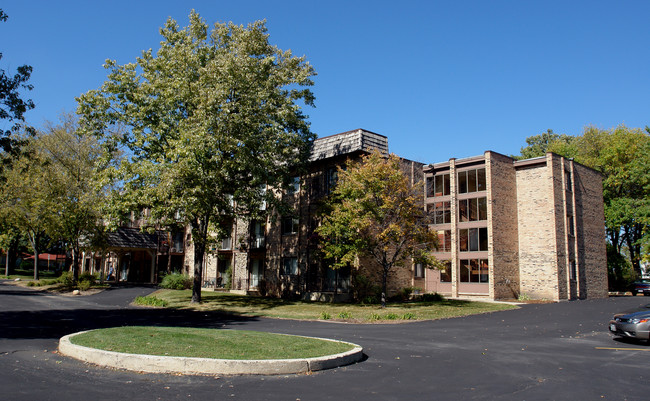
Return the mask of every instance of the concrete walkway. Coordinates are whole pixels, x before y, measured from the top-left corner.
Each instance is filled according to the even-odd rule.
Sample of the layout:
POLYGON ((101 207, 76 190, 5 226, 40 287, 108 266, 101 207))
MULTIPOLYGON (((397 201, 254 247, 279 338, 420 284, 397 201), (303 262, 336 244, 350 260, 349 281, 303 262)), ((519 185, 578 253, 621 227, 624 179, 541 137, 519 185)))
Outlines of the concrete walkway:
MULTIPOLYGON (((86 362, 100 366, 149 373, 184 374, 215 375, 247 375, 251 374, 272 375, 305 373, 344 366, 358 362, 363 359, 363 348, 353 343, 339 341, 354 346, 352 350, 337 354, 311 358, 262 360, 237 360, 206 358, 160 356, 122 353, 91 348, 73 344, 69 339, 84 332, 79 332, 62 337, 59 342, 59 353, 86 362)), ((336 341, 329 339, 317 338, 326 341, 336 341)))

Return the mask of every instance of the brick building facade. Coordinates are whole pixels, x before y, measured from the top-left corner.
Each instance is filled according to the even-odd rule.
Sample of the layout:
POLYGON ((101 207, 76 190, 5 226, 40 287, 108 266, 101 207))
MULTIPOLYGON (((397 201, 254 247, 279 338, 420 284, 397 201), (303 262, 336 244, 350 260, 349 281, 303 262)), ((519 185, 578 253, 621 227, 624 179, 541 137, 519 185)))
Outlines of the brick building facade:
MULTIPOLYGON (((598 172, 554 154, 527 160, 517 160, 488 150, 484 155, 427 165, 402 159, 402 169, 414 183, 424 180, 424 207, 431 216, 430 229, 438 232, 440 246, 435 256, 446 264, 444 269, 430 270, 411 265, 392 269, 389 274, 389 295, 404 287, 414 287, 426 292, 437 292, 447 296, 479 296, 494 299, 511 299, 523 296, 533 299, 559 300, 607 296, 607 281, 602 179, 598 172)), ((349 300, 353 274, 361 274, 378 283, 380 279, 379 268, 366 259, 347 269, 332 270, 316 255, 318 237, 313 233, 318 225, 317 212, 322 200, 329 194, 337 179, 337 167, 376 149, 388 155, 388 139, 384 136, 360 129, 315 140, 307 173, 301 177, 294 177, 289 191, 275 191, 294 211, 283 215, 271 213, 264 222, 233 219, 229 237, 223 239, 206 254, 203 273, 204 288, 320 300, 349 300)), ((175 235, 175 250, 181 249, 185 273, 192 274, 193 252, 190 234, 175 235)), ((157 259, 170 266, 172 254, 159 249, 157 259)), ((151 266, 147 272, 148 277, 157 277, 159 272, 169 269, 164 266, 151 266)))

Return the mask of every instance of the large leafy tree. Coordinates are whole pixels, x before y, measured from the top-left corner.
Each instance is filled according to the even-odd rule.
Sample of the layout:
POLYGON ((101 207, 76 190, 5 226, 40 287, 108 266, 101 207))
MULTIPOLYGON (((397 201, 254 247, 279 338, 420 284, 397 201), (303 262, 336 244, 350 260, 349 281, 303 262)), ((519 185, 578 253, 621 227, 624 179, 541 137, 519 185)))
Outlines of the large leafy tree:
MULTIPOLYGON (((538 136, 528 138, 529 147, 522 148, 522 155, 529 157, 541 156, 547 151, 574 158, 578 162, 600 171, 603 175, 603 189, 605 208, 605 222, 612 255, 626 255, 636 273, 640 275, 640 263, 643 245, 649 241, 650 235, 650 144, 650 135, 642 130, 621 125, 613 129, 605 130, 590 126, 585 128, 582 135, 573 137, 550 137, 543 151, 532 146, 538 136)), ((614 272, 613 276, 619 277, 623 272, 614 272)), ((610 257, 610 261, 622 259, 610 257)))
POLYGON ((388 275, 390 270, 411 260, 431 268, 437 264, 431 253, 437 247, 437 236, 428 228, 426 216, 423 206, 423 193, 421 183, 413 186, 409 178, 400 168, 400 158, 394 155, 387 157, 376 151, 343 169, 339 170, 338 181, 329 201, 323 210, 321 226, 316 230, 322 238, 322 250, 325 258, 332 261, 332 268, 339 268, 357 263, 359 257, 368 257, 380 267, 382 292, 381 297, 382 307, 385 307, 388 275))
POLYGON ((56 213, 55 207, 56 203, 53 198, 49 179, 48 166, 48 161, 39 150, 35 140, 29 140, 22 151, 3 172, 3 184, 0 190, 0 217, 5 223, 22 231, 27 237, 34 254, 34 280, 38 279, 38 258, 43 249, 48 230, 56 213))
POLYGON ((56 211, 51 217, 48 233, 50 237, 62 242, 72 255, 72 270, 76 280, 79 272, 79 258, 82 248, 91 246, 101 236, 104 227, 101 220, 102 202, 105 188, 99 180, 98 170, 106 166, 99 165, 101 149, 95 136, 83 135, 78 128, 76 115, 62 114, 59 124, 46 123, 44 128, 38 135, 36 142, 43 157, 47 162, 49 196, 55 203, 52 209, 56 211))
POLYGON ((313 68, 303 59, 271 45, 264 22, 256 22, 245 27, 232 24, 215 24, 212 31, 194 10, 188 27, 182 29, 170 18, 161 30, 162 42, 156 54, 145 50, 135 63, 119 65, 109 59, 105 66, 109 71, 108 79, 99 90, 90 91, 78 99, 82 125, 98 136, 109 150, 125 146, 129 158, 118 167, 104 170, 108 175, 122 184, 113 204, 116 211, 134 210, 143 207, 150 208, 152 218, 160 222, 180 219, 191 227, 194 250, 194 277, 192 302, 201 301, 202 269, 206 248, 214 233, 223 232, 227 222, 224 216, 255 217, 260 214, 264 201, 273 202, 272 191, 263 191, 264 186, 279 187, 291 173, 308 159, 314 137, 299 104, 313 105, 313 94, 306 87, 312 85, 313 68), (114 123, 124 126, 122 135, 107 134, 114 123))
MULTIPOLYGON (((24 90, 31 90, 33 86, 27 83, 32 73, 32 67, 27 65, 23 65, 16 68, 16 73, 12 75, 3 69, 0 69, 0 121, 6 121, 10 124, 8 129, 0 128, 0 151, 10 153, 15 150, 16 138, 12 138, 12 135, 19 131, 24 120, 24 113, 29 110, 34 108, 34 104, 32 100, 22 100, 20 92, 24 90)), ((0 8, 0 21, 5 22, 8 17, 0 8)), ((2 59, 2 53, 0 53, 0 59, 2 59)))

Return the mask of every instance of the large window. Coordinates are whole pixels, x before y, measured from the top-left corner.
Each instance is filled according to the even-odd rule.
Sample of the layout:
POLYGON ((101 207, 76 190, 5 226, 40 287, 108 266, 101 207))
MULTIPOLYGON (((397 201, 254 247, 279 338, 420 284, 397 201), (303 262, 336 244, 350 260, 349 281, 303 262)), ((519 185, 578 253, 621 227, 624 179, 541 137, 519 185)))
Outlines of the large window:
POLYGON ((451 261, 449 260, 445 260, 441 261, 444 265, 444 267, 440 269, 440 281, 446 283, 450 283, 451 281, 451 261))
POLYGON ((437 251, 440 252, 451 252, 451 230, 439 230, 437 231, 438 239, 438 247, 437 251))
POLYGON ((297 275, 298 273, 298 265, 297 258, 295 257, 287 257, 282 259, 282 270, 281 275, 297 275))
POLYGON ((296 234, 298 231, 299 219, 294 217, 283 217, 282 220, 282 235, 287 235, 296 234))
POLYGON ((431 224, 447 224, 451 223, 451 204, 448 200, 444 202, 435 202, 437 203, 427 205, 427 210, 431 217, 431 224))
POLYGON ((487 227, 481 228, 459 229, 459 244, 460 252, 469 252, 488 251, 488 243, 487 227))
POLYGON ((426 185, 427 197, 431 197, 442 196, 450 195, 450 174, 441 174, 433 177, 427 177, 426 181, 426 185))
POLYGON ((416 263, 414 267, 414 277, 417 278, 424 278, 425 276, 424 270, 424 266, 420 263, 416 263))
POLYGON ((482 191, 486 191, 486 179, 485 168, 481 168, 458 172, 458 192, 462 194, 463 193, 469 193, 482 191))
POLYGON ((482 197, 480 198, 476 198, 459 200, 458 207, 459 205, 459 221, 461 222, 478 221, 487 220, 487 197, 482 197))
POLYGON ((300 190, 300 178, 299 176, 295 176, 290 179, 288 188, 287 189, 287 194, 291 195, 299 192, 300 190))
POLYGON ((488 259, 460 259, 460 282, 471 283, 489 283, 489 274, 488 259))

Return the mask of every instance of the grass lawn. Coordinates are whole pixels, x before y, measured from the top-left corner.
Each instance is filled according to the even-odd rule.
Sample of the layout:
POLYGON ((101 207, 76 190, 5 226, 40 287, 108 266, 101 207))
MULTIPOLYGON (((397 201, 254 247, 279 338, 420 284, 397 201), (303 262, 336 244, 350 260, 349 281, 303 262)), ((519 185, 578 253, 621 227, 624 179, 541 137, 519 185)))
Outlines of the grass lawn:
MULTIPOLYGON (((34 273, 33 266, 29 268, 21 269, 23 268, 14 268, 10 269, 10 275, 8 276, 4 275, 5 271, 4 265, 0 270, 2 273, 1 277, 7 279, 14 279, 19 278, 22 280, 33 280, 34 273)), ((60 274, 60 272, 56 273, 54 269, 49 270, 41 270, 39 267, 39 279, 52 279, 57 278, 60 274)))
POLYGON ((433 302, 423 302, 389 303, 384 310, 378 305, 345 304, 299 301, 290 301, 278 299, 246 296, 220 292, 202 291, 202 304, 195 305, 190 303, 191 297, 191 290, 158 290, 150 296, 163 302, 159 303, 169 308, 185 308, 189 309, 221 312, 247 316, 258 316, 299 319, 308 319, 339 320, 360 323, 398 321, 411 320, 426 320, 450 318, 517 308, 508 304, 465 301, 459 300, 448 300, 433 302))
POLYGON ((159 327, 129 326, 95 330, 80 334, 71 338, 73 344, 110 351, 151 355, 212 358, 241 360, 246 359, 286 359, 316 357, 350 351, 354 347, 346 343, 289 335, 240 330, 209 329, 174 327, 159 327))

